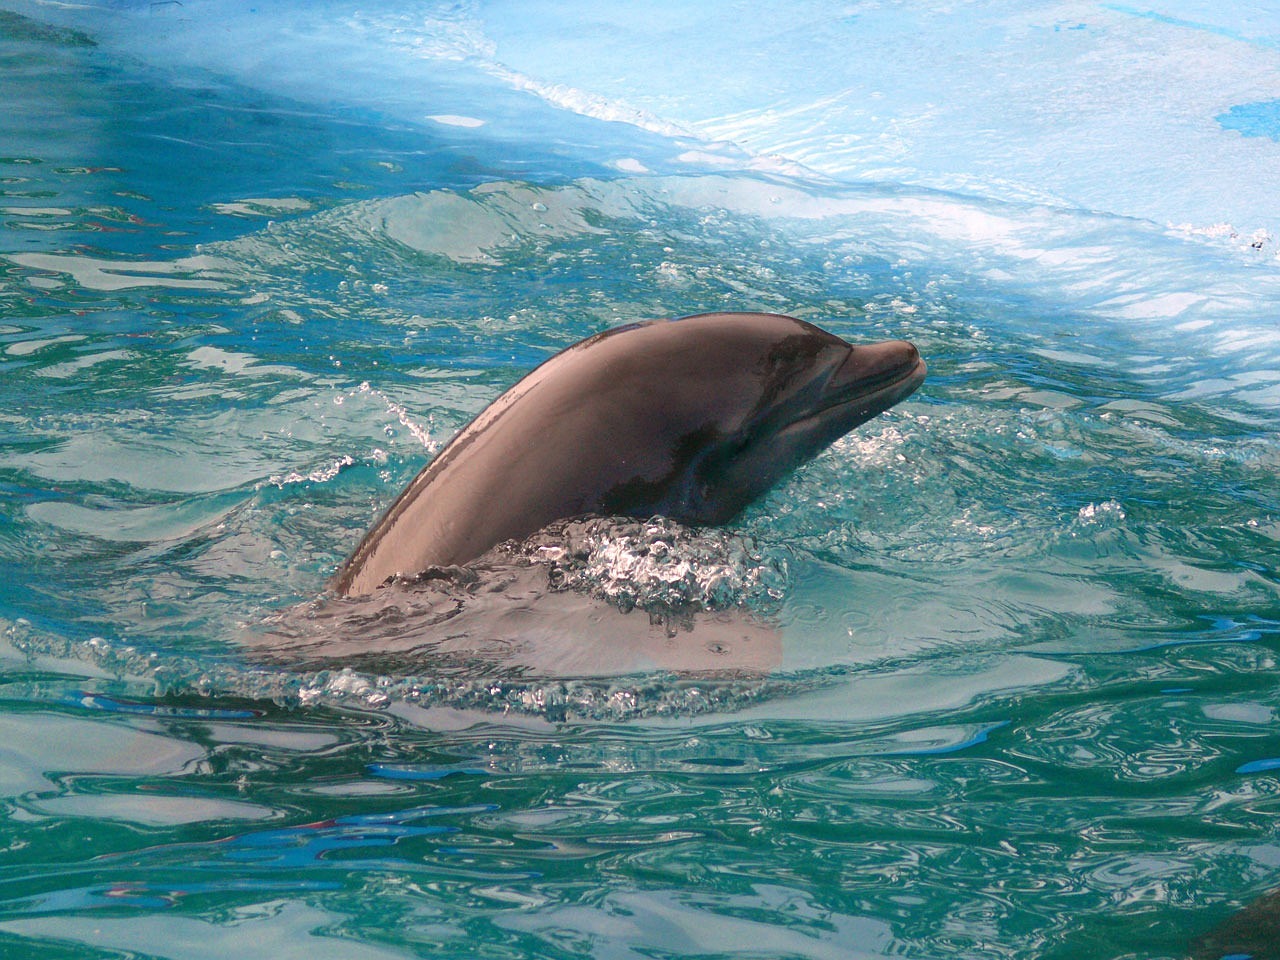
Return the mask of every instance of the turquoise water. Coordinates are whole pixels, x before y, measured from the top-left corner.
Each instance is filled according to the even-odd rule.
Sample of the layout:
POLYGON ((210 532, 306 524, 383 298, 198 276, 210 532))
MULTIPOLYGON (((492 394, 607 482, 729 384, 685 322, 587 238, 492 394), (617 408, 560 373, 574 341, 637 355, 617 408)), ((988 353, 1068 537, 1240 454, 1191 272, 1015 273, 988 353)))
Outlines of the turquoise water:
MULTIPOLYGON (((369 72, 407 70, 402 59, 352 54, 315 17, 261 41, 336 64, 309 77, 233 59, 191 3, 192 21, 68 21, 0 20, 0 797, 0 955, 20 957, 629 957, 1186 958, 1196 937, 1280 884, 1280 580, 1279 275, 1263 166, 1209 190, 1204 155, 1176 153, 1135 192, 1109 165, 1039 179, 1047 160, 1012 154, 1004 170, 943 171, 923 132, 912 160, 886 170, 854 138, 833 142, 813 110, 789 132, 784 80, 771 87, 773 122, 610 73, 598 85, 629 84, 633 114, 587 98, 562 73, 608 69, 527 47, 517 84, 482 43, 429 62, 429 103, 398 81, 373 105, 369 72), (597 635, 601 667, 565 670, 565 645, 537 636, 501 656, 384 658, 322 668, 259 661, 262 627, 313 602, 360 534, 442 443, 531 366, 579 338, 617 323, 715 309, 773 310, 806 317, 851 340, 911 338, 931 365, 921 392, 821 455, 727 530, 694 532, 682 550, 712 550, 742 582, 735 601, 776 623, 777 662, 767 673, 691 675, 628 660, 597 635), (1162 207, 1194 194, 1184 221, 1162 207)), ((1209 15, 1044 8, 1042 34, 993 3, 965 28, 1032 45, 1050 37, 1164 40, 1209 15)), ((1223 151, 1278 149, 1268 136, 1244 137, 1215 120, 1265 93, 1205 106, 1200 133, 1223 151)), ((829 28, 893 38, 925 15, 864 11, 829 28)), ((711 66, 719 48, 703 23, 669 22, 673 50, 705 36, 711 66)), ((1259 34, 1248 22, 1203 29, 1224 44, 1259 34)), ((593 577, 616 577, 634 555, 625 543, 593 577)), ((417 42, 460 21, 436 10, 417 42)), ((581 35, 609 50, 614 35, 600 22, 581 35)), ((527 28, 493 14, 494 35, 527 28)))

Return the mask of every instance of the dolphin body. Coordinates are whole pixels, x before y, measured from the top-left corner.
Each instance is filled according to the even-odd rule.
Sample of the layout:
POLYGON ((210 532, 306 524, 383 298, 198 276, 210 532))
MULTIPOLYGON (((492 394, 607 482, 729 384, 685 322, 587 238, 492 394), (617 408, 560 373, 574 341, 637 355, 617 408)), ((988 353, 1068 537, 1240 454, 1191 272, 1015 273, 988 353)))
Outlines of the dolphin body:
POLYGON ((1191 960, 1280 960, 1280 888, 1261 897, 1194 942, 1191 960))
POLYGON ((338 595, 367 596, 391 578, 415 576, 431 568, 466 564, 502 541, 525 538, 554 520, 594 514, 646 518, 657 515, 695 524, 723 524, 797 467, 843 435, 910 395, 925 378, 926 367, 914 346, 902 340, 855 346, 799 318, 763 313, 708 313, 677 319, 630 324, 594 335, 551 357, 508 390, 471 422, 413 479, 340 568, 330 586, 338 595))

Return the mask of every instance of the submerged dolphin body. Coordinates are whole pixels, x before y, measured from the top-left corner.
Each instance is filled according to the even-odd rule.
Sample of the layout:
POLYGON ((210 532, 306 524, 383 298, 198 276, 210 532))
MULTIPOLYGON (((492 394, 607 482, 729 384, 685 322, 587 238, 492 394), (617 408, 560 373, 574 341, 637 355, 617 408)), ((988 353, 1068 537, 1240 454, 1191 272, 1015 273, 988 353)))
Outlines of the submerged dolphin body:
POLYGON ((1280 960, 1280 890, 1272 890, 1197 940, 1193 945, 1191 960, 1225 960, 1230 957, 1245 960, 1280 960))
POLYGON ((583 515, 665 516, 690 523, 725 523, 799 465, 851 430, 913 393, 927 372, 914 345, 899 340, 857 347, 800 319, 762 313, 712 313, 619 327, 585 339, 547 360, 507 391, 458 434, 405 489, 340 568, 331 586, 339 595, 368 595, 393 576, 412 576, 432 567, 466 564, 505 539, 523 539, 554 520, 583 515))

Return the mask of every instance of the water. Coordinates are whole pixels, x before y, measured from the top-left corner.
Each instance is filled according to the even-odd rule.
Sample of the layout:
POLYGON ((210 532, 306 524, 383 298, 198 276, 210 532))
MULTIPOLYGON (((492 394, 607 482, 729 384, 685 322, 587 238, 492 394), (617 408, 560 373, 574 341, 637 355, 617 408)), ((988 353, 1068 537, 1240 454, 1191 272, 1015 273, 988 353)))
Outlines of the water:
MULTIPOLYGON (((723 7, 622 9, 411 3, 377 16, 335 3, 277 10, 195 3, 65 11, 20 3, 0 21, 0 635, 0 794, 0 953, 17 957, 640 957, 1183 958, 1205 931, 1280 884, 1278 689, 1280 492, 1277 195, 1274 9, 973 4, 961 10, 811 4, 747 19, 723 7), (679 561, 711 557, 727 572, 727 604, 772 625, 769 671, 685 673, 669 648, 617 651, 607 635, 522 634, 519 654, 434 649, 343 663, 263 662, 255 644, 277 623, 303 624, 334 568, 390 499, 448 437, 532 365, 575 340, 619 322, 712 309, 776 310, 806 317, 852 340, 911 338, 931 365, 920 393, 837 444, 724 531, 661 530, 679 561)), ((629 592, 652 537, 603 544, 581 588, 629 592)))

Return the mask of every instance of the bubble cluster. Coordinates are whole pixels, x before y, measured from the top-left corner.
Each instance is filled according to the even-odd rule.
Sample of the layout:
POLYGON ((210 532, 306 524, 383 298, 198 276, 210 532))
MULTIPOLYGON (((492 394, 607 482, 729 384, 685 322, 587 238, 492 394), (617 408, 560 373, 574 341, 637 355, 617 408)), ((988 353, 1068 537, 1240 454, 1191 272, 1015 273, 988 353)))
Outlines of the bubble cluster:
POLYGON ((773 607, 784 597, 790 577, 786 555, 780 550, 765 552, 750 538, 720 530, 696 529, 661 516, 642 521, 623 518, 592 518, 554 522, 524 543, 504 545, 503 549, 547 566, 549 583, 554 590, 574 589, 604 599, 622 609, 718 611, 747 605, 757 610, 773 607))

